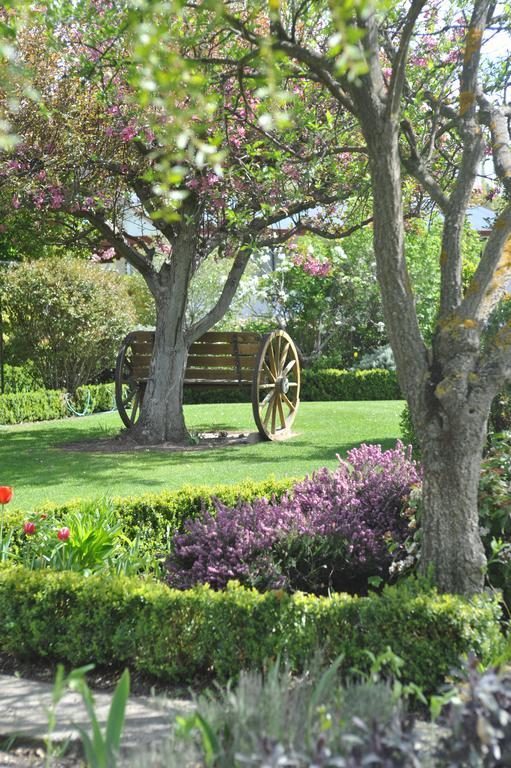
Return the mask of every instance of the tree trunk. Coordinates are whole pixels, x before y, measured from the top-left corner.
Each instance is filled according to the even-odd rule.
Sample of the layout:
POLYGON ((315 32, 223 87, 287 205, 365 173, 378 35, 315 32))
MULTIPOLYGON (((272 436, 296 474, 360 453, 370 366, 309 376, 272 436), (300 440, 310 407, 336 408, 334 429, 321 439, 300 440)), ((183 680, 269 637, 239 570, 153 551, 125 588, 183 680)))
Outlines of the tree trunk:
POLYGON ((421 570, 426 575, 431 575, 441 591, 469 595, 482 591, 486 560, 479 532, 478 517, 478 490, 481 460, 486 434, 487 417, 471 407, 461 409, 450 419, 438 416, 431 421, 423 431, 421 441, 423 472, 423 502, 421 570))
POLYGON ((157 315, 153 356, 143 400, 140 419, 132 431, 132 436, 139 442, 145 444, 160 444, 166 442, 178 444, 188 444, 190 437, 185 422, 183 408, 183 386, 186 362, 188 352, 184 332, 184 311, 171 300, 170 294, 166 296, 165 292, 156 302, 157 315))
MULTIPOLYGON (((438 357, 428 355, 417 321, 412 288, 406 265, 404 249, 404 225, 397 127, 387 124, 378 124, 377 116, 362 123, 368 146, 374 198, 374 246, 386 324, 395 358, 398 378, 420 433, 423 462, 423 507, 421 567, 424 574, 430 574, 441 590, 468 595, 481 591, 484 583, 485 556, 479 533, 477 503, 481 456, 486 434, 487 413, 482 406, 472 407, 466 383, 474 363, 475 351, 470 345, 465 349, 461 338, 457 342, 460 346, 460 366, 453 380, 462 384, 460 391, 448 381, 445 387, 447 398, 441 402, 442 387, 436 385, 453 372, 441 364, 438 357)), ((440 359, 452 362, 455 358, 454 350, 440 359)), ((362 108, 366 108, 363 95, 361 101, 362 108)))

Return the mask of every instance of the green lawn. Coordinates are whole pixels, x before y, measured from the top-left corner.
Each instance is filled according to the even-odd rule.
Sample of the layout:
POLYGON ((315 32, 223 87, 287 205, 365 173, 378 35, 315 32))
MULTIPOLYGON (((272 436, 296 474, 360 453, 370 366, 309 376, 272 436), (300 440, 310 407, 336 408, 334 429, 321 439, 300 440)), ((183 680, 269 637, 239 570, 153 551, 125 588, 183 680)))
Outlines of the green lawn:
MULTIPOLYGON (((113 454, 68 452, 58 449, 56 445, 115 434, 121 428, 118 414, 100 414, 86 417, 12 427, 0 427, 0 484, 13 485, 15 492, 13 507, 29 509, 45 501, 62 502, 74 497, 92 497, 105 494, 122 496, 166 489, 175 489, 185 484, 235 483, 248 478, 260 480, 270 477, 301 476, 319 467, 336 465, 336 453, 344 454, 349 448, 362 442, 378 442, 389 448, 399 435, 399 416, 403 406, 402 401, 303 403, 294 426, 297 436, 284 443, 261 442, 251 445, 217 449, 211 451, 170 453, 149 451, 113 454)), ((185 406, 188 427, 192 430, 228 429, 254 431, 250 404, 185 406)))

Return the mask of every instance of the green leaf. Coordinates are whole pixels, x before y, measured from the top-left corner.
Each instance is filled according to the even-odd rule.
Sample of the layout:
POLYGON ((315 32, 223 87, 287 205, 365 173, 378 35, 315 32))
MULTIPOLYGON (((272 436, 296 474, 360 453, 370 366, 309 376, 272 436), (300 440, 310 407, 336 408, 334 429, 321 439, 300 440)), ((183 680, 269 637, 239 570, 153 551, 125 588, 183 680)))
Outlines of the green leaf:
POLYGON ((118 683, 112 698, 106 728, 106 744, 107 750, 110 754, 119 750, 121 737, 124 724, 126 707, 130 688, 130 678, 128 668, 123 673, 118 683))

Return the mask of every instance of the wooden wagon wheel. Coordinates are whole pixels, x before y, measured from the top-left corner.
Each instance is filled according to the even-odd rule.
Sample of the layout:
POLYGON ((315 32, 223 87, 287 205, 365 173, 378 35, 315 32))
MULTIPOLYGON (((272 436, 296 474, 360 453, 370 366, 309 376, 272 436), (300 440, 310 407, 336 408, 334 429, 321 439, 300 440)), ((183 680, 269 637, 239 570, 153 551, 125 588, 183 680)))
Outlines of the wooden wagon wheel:
POLYGON ((145 382, 140 382, 133 376, 133 345, 135 334, 132 333, 127 335, 123 341, 117 357, 115 373, 115 396, 116 404, 120 417, 127 428, 134 426, 137 422, 140 416, 140 409, 143 399, 145 388, 145 382))
POLYGON ((257 357, 252 386, 252 402, 254 418, 260 434, 270 440, 282 439, 288 436, 299 406, 300 384, 300 368, 298 352, 291 338, 286 332, 279 330, 270 333, 263 337, 257 357))

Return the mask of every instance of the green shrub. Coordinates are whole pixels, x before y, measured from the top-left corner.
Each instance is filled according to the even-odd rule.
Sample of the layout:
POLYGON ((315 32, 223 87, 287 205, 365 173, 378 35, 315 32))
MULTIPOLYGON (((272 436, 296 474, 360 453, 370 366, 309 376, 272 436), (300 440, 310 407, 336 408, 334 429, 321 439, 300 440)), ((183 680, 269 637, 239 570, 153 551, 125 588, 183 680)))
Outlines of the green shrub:
POLYGON ((78 388, 72 398, 71 403, 75 410, 80 413, 85 412, 90 413, 110 411, 115 408, 115 385, 111 383, 103 384, 90 384, 78 388))
POLYGON ((292 669, 301 670, 319 648, 325 663, 342 654, 344 668, 368 669, 370 661, 367 651, 377 654, 389 647, 404 660, 403 682, 412 682, 430 692, 435 690, 463 654, 472 651, 485 663, 502 648, 497 601, 484 594, 468 601, 456 596, 421 591, 415 583, 385 589, 381 595, 357 598, 342 594, 319 597, 273 591, 262 594, 231 583, 225 591, 215 592, 205 586, 181 592, 152 581, 126 577, 83 576, 72 572, 30 571, 18 567, 0 570, 1 650, 25 658, 47 658, 79 665, 85 663, 126 665, 164 680, 189 683, 199 676, 213 676, 221 680, 237 674, 242 668, 259 667, 279 655, 288 659, 292 669))
POLYGON ((8 323, 9 350, 14 362, 32 361, 35 369, 48 389, 63 389, 74 392, 78 386, 93 380, 104 371, 112 368, 121 339, 134 326, 135 314, 124 280, 117 273, 104 271, 93 264, 72 258, 54 259, 49 258, 12 265, 4 273, 2 284, 3 301, 8 323))
MULTIPOLYGON (((5 425, 46 420, 58 419, 73 415, 73 411, 66 404, 62 390, 41 390, 21 392, 13 394, 0 395, 0 423, 5 425)), ((108 411, 114 406, 114 384, 100 384, 79 387, 70 402, 70 406, 78 413, 108 411)))
POLYGON ((43 389, 43 384, 42 380, 34 370, 30 362, 23 366, 18 366, 4 365, 4 394, 8 394, 38 390, 43 389))
POLYGON ((68 414, 64 401, 62 392, 54 390, 40 390, 31 392, 31 391, 0 395, 0 424, 7 425, 63 418, 68 414))
MULTIPOLYGON (((310 401, 389 400, 402 398, 400 392, 395 372, 384 370, 353 371, 332 369, 305 369, 302 373, 301 401, 310 401)), ((69 410, 55 405, 62 394, 53 390, 42 391, 18 393, 20 399, 2 401, 4 396, 0 395, 0 424, 10 424, 60 418, 73 413, 69 410), (52 408, 41 408, 40 403, 47 401, 54 404, 52 408)), ((82 413, 87 405, 87 412, 111 411, 115 406, 114 393, 114 383, 109 384, 87 385, 78 387, 71 401, 71 405, 77 413, 82 413), (88 391, 92 397, 89 401, 88 391)), ((206 404, 230 402, 250 402, 251 396, 250 387, 231 387, 210 389, 206 388, 184 387, 184 404, 206 404)))
MULTIPOLYGON (((185 529, 185 520, 199 517, 204 509, 214 513, 215 509, 213 499, 217 499, 230 506, 235 506, 238 500, 252 502, 259 498, 270 498, 274 495, 278 500, 297 480, 289 478, 280 480, 271 479, 259 482, 249 480, 235 485, 200 486, 185 486, 177 491, 167 491, 139 496, 113 499, 112 504, 115 514, 122 523, 122 533, 131 540, 139 537, 145 550, 154 553, 168 548, 169 539, 174 533, 185 529)), ((65 516, 80 511, 84 504, 82 500, 73 500, 62 505, 54 505, 46 504, 34 513, 47 515, 56 525, 65 524, 65 516)), ((6 531, 13 531, 13 545, 18 548, 23 541, 22 530, 23 523, 28 517, 27 513, 9 509, 5 514, 6 531)))

